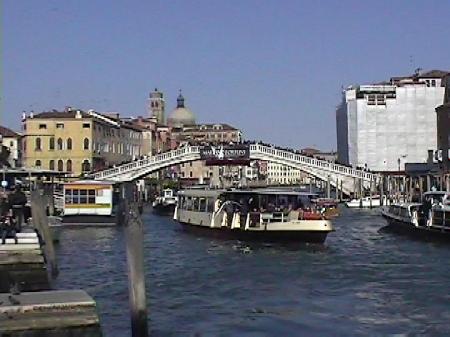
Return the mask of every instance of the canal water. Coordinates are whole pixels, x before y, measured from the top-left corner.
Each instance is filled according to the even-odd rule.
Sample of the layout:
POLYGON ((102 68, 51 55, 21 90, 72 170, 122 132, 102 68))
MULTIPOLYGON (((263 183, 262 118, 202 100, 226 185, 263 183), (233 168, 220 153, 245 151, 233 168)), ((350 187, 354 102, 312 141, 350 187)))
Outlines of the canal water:
MULTIPOLYGON (((148 211, 143 215, 145 223, 145 262, 151 336, 337 336, 450 336, 450 244, 419 241, 384 230, 386 223, 376 210, 355 210, 343 209, 343 215, 334 221, 336 232, 329 235, 325 245, 264 245, 199 237, 182 231, 181 227, 169 218, 157 216, 148 211)), ((83 288, 97 300, 103 330, 106 337, 119 337, 130 336, 124 234, 121 228, 64 229, 57 251, 61 270, 55 286, 60 289, 83 288)))

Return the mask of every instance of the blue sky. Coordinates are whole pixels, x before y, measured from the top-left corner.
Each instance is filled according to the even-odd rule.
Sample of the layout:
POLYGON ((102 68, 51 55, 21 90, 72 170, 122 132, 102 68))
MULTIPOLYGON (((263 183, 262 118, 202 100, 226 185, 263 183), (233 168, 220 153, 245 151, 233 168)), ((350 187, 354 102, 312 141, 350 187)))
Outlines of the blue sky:
POLYGON ((178 90, 182 89, 188 106, 201 122, 226 122, 242 129, 246 138, 263 140, 297 148, 315 146, 324 149, 336 149, 335 108, 341 98, 341 86, 385 80, 392 76, 410 74, 416 68, 450 70, 450 64, 450 1, 287 1, 265 0, 189 1, 55 0, 3 0, 2 5, 2 59, 1 123, 18 130, 22 110, 39 112, 69 106, 100 111, 118 111, 124 116, 145 115, 148 92, 157 87, 166 93, 166 115, 175 107, 178 90))

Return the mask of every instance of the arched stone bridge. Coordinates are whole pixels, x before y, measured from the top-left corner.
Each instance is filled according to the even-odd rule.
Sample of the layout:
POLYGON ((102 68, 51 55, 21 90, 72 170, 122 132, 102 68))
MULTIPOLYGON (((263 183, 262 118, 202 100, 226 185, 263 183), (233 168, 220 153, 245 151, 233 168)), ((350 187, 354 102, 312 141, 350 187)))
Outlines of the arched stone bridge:
MULTIPOLYGON (((331 185, 341 187, 344 193, 348 195, 354 191, 355 187, 359 188, 360 182, 364 189, 369 189, 371 185, 375 187, 380 181, 380 176, 376 174, 352 168, 327 161, 309 157, 291 151, 276 149, 276 148, 255 143, 249 145, 251 160, 263 160, 285 165, 301 170, 323 181, 330 181, 331 185)), ((96 180, 110 180, 119 182, 132 181, 165 168, 187 162, 200 160, 200 146, 187 146, 182 148, 163 153, 144 159, 138 160, 109 169, 97 172, 93 175, 96 180)))

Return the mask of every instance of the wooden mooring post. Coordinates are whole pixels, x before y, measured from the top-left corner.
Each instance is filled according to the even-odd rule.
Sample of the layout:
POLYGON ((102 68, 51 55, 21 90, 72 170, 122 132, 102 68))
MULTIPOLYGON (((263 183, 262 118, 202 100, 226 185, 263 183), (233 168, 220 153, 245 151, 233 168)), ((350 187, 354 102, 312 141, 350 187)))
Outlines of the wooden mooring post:
POLYGON ((43 197, 40 191, 36 189, 36 190, 31 191, 31 206, 32 218, 33 224, 40 234, 44 242, 43 248, 47 261, 50 266, 51 270, 51 274, 53 278, 56 278, 59 272, 53 243, 53 239, 49 227, 48 218, 46 212, 46 205, 43 197))
POLYGON ((330 175, 328 175, 327 178, 327 198, 330 199, 331 195, 331 188, 330 175))
POLYGON ((124 183, 121 188, 121 200, 123 213, 122 214, 123 225, 125 230, 126 246, 127 263, 129 287, 129 295, 131 318, 132 337, 148 337, 148 327, 145 284, 144 263, 143 234, 143 225, 142 220, 139 215, 138 207, 134 187, 132 183, 124 183))

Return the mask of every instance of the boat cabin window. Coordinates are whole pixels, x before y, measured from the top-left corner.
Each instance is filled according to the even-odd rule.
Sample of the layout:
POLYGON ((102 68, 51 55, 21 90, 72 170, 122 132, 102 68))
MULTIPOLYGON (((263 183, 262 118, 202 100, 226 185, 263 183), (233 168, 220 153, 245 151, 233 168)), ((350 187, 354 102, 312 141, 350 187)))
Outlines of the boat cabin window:
POLYGON ((312 201, 314 195, 292 194, 270 193, 266 194, 258 193, 229 193, 226 197, 227 200, 232 200, 242 205, 247 205, 249 210, 255 212, 265 212, 269 213, 274 212, 287 212, 293 210, 309 208, 314 208, 312 201))
POLYGON ((207 198, 207 211, 209 212, 213 212, 214 210, 214 205, 215 203, 213 198, 207 198))
POLYGON ((201 212, 205 212, 208 210, 206 209, 207 205, 206 198, 199 198, 199 209, 197 209, 201 212))
POLYGON ((96 189, 66 189, 65 192, 65 203, 68 204, 95 204, 96 189))
POLYGON ((194 211, 198 211, 199 207, 199 198, 195 197, 193 197, 192 200, 193 205, 192 210, 194 211))
POLYGON ((214 198, 200 197, 179 196, 179 209, 191 211, 202 212, 212 212, 214 209, 214 198))

